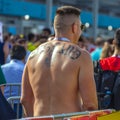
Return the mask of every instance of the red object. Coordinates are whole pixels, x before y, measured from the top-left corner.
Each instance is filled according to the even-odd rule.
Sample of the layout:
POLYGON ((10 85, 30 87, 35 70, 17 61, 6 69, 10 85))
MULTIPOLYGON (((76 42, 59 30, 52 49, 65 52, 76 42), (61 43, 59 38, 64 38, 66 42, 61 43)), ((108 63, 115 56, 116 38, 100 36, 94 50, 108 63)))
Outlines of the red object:
POLYGON ((118 57, 111 57, 107 58, 100 60, 100 65, 103 71, 104 70, 109 70, 117 72, 119 69, 120 71, 120 58, 118 57))
POLYGON ((82 115, 80 116, 76 117, 78 116, 70 118, 70 120, 90 120, 88 115, 86 116, 83 115, 82 117, 82 115))

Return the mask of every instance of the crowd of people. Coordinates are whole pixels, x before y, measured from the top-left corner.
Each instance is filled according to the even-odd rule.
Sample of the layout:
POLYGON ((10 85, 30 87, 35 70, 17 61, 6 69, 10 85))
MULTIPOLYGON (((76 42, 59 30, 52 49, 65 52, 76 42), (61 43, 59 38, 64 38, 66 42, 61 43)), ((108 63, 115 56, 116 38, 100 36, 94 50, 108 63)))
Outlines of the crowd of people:
MULTIPOLYGON (((32 33, 28 34, 28 36, 20 35, 5 34, 3 37, 3 42, 0 43, 0 88, 2 92, 6 99, 10 97, 9 93, 10 89, 7 87, 7 83, 21 83, 21 103, 23 107, 24 111, 25 117, 30 117, 64 113, 77 112, 89 110, 98 110, 98 103, 97 94, 94 76, 94 70, 93 61, 99 61, 102 69, 105 70, 111 70, 116 71, 120 70, 120 28, 117 29, 114 36, 108 40, 104 40, 104 38, 98 36, 96 40, 86 37, 82 35, 83 25, 80 19, 80 9, 70 6, 62 6, 57 9, 55 18, 54 19, 54 35, 52 35, 49 28, 44 28, 39 36, 32 33)), ((11 96, 17 96, 16 88, 13 88, 11 96)))

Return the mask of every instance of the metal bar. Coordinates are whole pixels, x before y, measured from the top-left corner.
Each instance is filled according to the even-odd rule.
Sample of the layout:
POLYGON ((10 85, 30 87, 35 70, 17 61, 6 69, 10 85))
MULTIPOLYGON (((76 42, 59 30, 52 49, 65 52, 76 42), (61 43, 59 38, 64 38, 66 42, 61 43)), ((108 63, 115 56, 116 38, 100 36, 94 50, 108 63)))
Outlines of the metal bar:
MULTIPOLYGON (((14 97, 9 97, 7 100, 10 104, 13 109, 15 110, 14 106, 15 108, 14 104, 16 104, 16 108, 17 118, 21 117, 19 116, 20 114, 19 110, 20 112, 20 96, 12 96, 14 97)), ((23 115, 23 109, 21 114, 23 115)), ((22 115, 22 117, 23 117, 23 116, 22 115)))
POLYGON ((21 83, 7 83, 6 86, 17 86, 21 85, 21 83))
POLYGON ((96 40, 98 31, 98 16, 99 4, 99 0, 93 0, 93 32, 94 40, 96 40))
POLYGON ((51 115, 55 118, 62 118, 74 116, 81 115, 86 115, 90 113, 87 111, 83 112, 79 112, 71 113, 61 114, 59 114, 51 115))
POLYGON ((12 91, 13 87, 17 87, 15 88, 19 90, 18 91, 17 95, 19 96, 21 92, 21 83, 8 83, 7 82, 6 87, 9 87, 10 88, 9 95, 12 96, 12 91))
POLYGON ((51 28, 52 18, 52 10, 53 0, 46 0, 46 10, 47 8, 46 15, 46 27, 51 28))

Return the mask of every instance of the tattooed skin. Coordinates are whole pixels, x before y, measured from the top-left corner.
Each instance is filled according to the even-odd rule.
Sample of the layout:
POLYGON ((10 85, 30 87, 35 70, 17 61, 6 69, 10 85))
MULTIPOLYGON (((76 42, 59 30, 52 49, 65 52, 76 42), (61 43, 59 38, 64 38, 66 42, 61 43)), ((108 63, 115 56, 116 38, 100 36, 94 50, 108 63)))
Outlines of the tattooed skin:
POLYGON ((29 57, 29 59, 31 59, 36 55, 38 50, 37 49, 33 51, 32 51, 29 57))
MULTIPOLYGON (((51 59, 52 54, 56 46, 57 48, 57 46, 62 44, 59 43, 54 44, 56 45, 44 45, 40 47, 31 53, 30 58, 30 59, 37 55, 38 53, 39 55, 44 52, 46 54, 45 63, 48 67, 50 67, 51 59)), ((77 59, 77 57, 78 59, 81 54, 81 51, 76 47, 72 45, 70 45, 66 47, 65 43, 64 45, 62 45, 60 49, 57 53, 63 55, 67 56, 68 57, 73 60, 77 59)))
POLYGON ((29 59, 31 59, 38 54, 42 54, 40 53, 44 52, 44 46, 39 47, 41 48, 36 49, 33 51, 31 53, 29 57, 29 59))
POLYGON ((80 50, 75 47, 71 45, 70 45, 67 47, 66 48, 64 44, 62 47, 62 48, 58 53, 68 56, 72 59, 74 60, 78 58, 81 54, 80 50))
POLYGON ((45 64, 49 67, 50 67, 51 59, 52 54, 55 47, 56 46, 46 46, 45 49, 46 53, 48 54, 46 58, 45 59, 45 64))

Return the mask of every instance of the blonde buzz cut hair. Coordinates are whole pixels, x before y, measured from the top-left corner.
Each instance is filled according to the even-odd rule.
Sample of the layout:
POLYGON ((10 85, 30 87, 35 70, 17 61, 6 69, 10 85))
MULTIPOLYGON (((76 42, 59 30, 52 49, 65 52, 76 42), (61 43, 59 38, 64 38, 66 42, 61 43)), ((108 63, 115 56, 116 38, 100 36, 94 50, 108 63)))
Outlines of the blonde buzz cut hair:
POLYGON ((76 20, 77 19, 80 17, 81 10, 78 8, 71 6, 63 6, 59 8, 58 8, 56 12, 56 15, 54 21, 54 29, 57 29, 57 31, 63 31, 64 29, 64 31, 68 29, 69 26, 73 24, 76 20))

